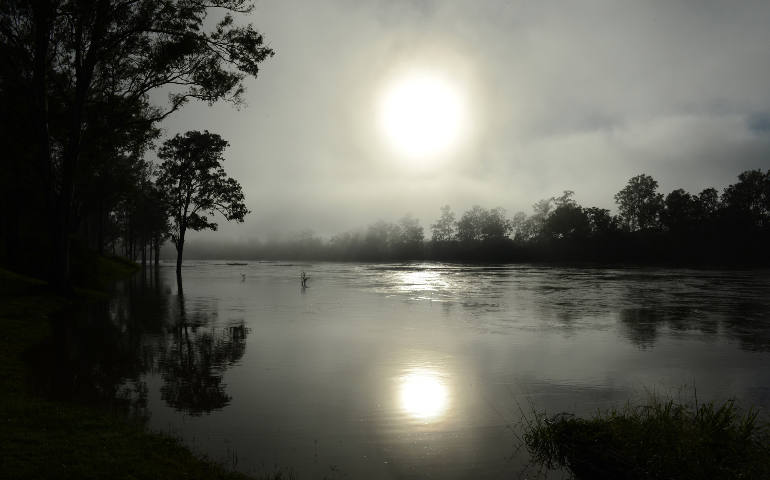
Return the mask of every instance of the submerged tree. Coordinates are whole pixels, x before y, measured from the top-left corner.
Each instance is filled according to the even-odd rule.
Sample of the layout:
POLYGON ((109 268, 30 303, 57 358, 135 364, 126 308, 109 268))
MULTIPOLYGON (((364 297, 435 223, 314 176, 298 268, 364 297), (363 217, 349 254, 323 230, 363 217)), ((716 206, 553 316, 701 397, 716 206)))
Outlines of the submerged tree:
POLYGON ((229 221, 243 222, 245 215, 249 212, 245 205, 241 186, 236 180, 227 176, 221 164, 224 160, 223 153, 228 143, 218 135, 207 132, 189 131, 164 142, 158 156, 163 160, 157 184, 166 193, 170 218, 172 222, 171 237, 177 251, 176 277, 181 278, 181 269, 186 230, 198 231, 207 229, 216 230, 218 225, 207 217, 219 213, 229 221))

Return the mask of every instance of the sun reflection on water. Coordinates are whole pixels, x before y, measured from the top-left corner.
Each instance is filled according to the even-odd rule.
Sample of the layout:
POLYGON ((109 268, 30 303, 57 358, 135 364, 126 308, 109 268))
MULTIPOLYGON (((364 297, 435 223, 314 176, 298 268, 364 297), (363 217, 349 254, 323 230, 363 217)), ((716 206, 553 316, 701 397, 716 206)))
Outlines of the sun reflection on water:
POLYGON ((437 420, 445 414, 449 403, 449 391, 445 382, 437 372, 428 369, 420 368, 411 371, 400 378, 399 393, 400 406, 406 413, 418 420, 427 422, 437 420))
POLYGON ((447 286, 447 284, 439 272, 427 270, 416 270, 407 272, 399 272, 397 276, 398 289, 405 292, 418 292, 435 291, 447 286))

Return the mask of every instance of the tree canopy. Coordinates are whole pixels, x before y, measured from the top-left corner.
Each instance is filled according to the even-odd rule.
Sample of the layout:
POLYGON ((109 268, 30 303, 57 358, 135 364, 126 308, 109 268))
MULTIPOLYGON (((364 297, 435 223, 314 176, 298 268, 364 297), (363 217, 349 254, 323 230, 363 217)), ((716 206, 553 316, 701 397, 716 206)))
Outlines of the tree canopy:
POLYGON ((249 212, 244 203, 244 196, 240 184, 234 179, 227 176, 222 165, 224 151, 229 144, 218 135, 210 132, 189 131, 182 135, 178 134, 165 142, 159 151, 158 156, 163 161, 159 168, 158 187, 164 192, 169 215, 172 220, 171 238, 177 249, 177 272, 180 273, 186 230, 200 231, 206 229, 216 230, 218 225, 211 217, 217 212, 229 221, 243 222, 245 215, 249 212))
POLYGON ((663 203, 663 195, 657 192, 658 182, 648 175, 641 174, 631 178, 623 189, 616 194, 614 198, 618 205, 622 225, 630 231, 649 229, 657 226, 663 203))

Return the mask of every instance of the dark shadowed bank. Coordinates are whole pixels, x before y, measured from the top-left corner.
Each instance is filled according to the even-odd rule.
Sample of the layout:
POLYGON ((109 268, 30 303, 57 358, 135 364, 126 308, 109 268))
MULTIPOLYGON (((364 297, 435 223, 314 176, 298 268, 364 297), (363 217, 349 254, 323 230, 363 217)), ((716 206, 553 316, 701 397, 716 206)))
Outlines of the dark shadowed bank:
POLYGON ((770 423, 759 418, 757 411, 743 411, 732 400, 721 404, 711 402, 700 404, 695 400, 685 404, 653 396, 647 404, 599 412, 591 419, 577 418, 568 414, 548 416, 541 412, 528 421, 524 440, 533 460, 546 467, 566 469, 573 476, 580 479, 610 478, 617 479, 703 479, 707 478, 756 479, 770 478, 770 423))
MULTIPOLYGON (((92 280, 85 283, 90 289, 78 288, 71 299, 53 294, 44 282, 0 269, 0 409, 0 446, 0 478, 16 479, 51 478, 95 479, 99 478, 164 479, 180 478, 191 479, 246 479, 251 477, 231 471, 218 463, 193 453, 176 438, 148 431, 141 419, 128 418, 124 411, 97 406, 86 406, 71 402, 50 400, 36 395, 30 380, 30 364, 26 361, 31 349, 46 342, 52 334, 51 314, 72 306, 102 300, 107 296, 103 289, 107 280, 129 275, 136 270, 135 264, 115 259, 93 258, 78 268, 83 276, 92 280)), ((278 473, 264 478, 284 478, 286 474, 278 473)))

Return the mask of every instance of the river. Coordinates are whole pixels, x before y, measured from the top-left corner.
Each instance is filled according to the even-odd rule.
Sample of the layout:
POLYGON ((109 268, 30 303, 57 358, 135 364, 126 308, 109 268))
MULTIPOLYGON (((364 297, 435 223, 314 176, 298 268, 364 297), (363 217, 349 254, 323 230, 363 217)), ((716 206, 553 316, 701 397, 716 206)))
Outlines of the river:
POLYGON ((562 268, 526 265, 384 264, 188 261, 183 268, 183 292, 178 292, 173 265, 167 264, 118 285, 113 300, 77 313, 57 327, 55 347, 41 356, 41 388, 52 395, 83 400, 110 397, 125 409, 146 418, 150 428, 180 436, 192 449, 249 474, 281 469, 308 478, 495 478, 537 474, 520 442, 522 422, 536 411, 590 413, 598 409, 646 399, 650 392, 703 401, 736 398, 740 404, 770 409, 770 271, 720 271, 644 268, 562 268), (300 286, 301 271, 310 276, 307 289, 300 286))

